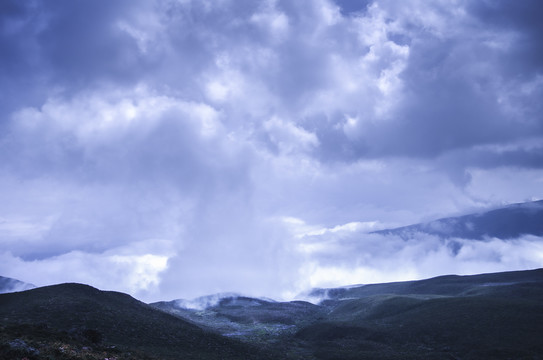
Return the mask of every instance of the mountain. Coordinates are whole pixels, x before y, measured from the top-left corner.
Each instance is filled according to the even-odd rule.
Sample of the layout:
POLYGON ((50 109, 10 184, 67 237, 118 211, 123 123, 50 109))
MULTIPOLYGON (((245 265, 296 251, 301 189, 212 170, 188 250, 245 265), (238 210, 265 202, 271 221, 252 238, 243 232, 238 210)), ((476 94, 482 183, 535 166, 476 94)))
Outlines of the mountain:
POLYGON ((543 333, 543 269, 536 270, 465 276, 444 276, 426 280, 362 286, 327 292, 332 298, 322 303, 330 309, 326 319, 300 329, 295 336, 304 341, 307 347, 312 348, 316 357, 320 359, 358 359, 362 358, 413 359, 480 359, 484 358, 501 359, 543 359, 543 344, 540 340, 543 333))
POLYGON ((27 283, 14 279, 0 276, 0 294, 5 293, 20 291, 28 290, 36 287, 34 285, 27 283))
POLYGON ((158 310, 123 293, 103 291, 82 284, 62 284, 20 292, 0 295, 0 358, 59 359, 102 359, 106 358, 125 359, 263 359, 270 358, 252 346, 205 331, 193 324, 158 310))
POLYGON ((451 275, 422 280, 314 290, 310 296, 327 298, 317 305, 302 301, 282 302, 233 294, 221 294, 203 298, 200 305, 187 308, 187 302, 179 301, 160 302, 147 305, 123 293, 103 291, 82 284, 64 284, 0 295, 0 359, 81 359, 92 360, 117 359, 288 359, 295 360, 370 359, 543 359, 543 269, 462 276, 451 275))
POLYGON ((308 297, 321 298, 330 301, 343 300, 357 298, 363 298, 381 294, 400 295, 412 295, 461 296, 476 295, 481 292, 488 293, 489 289, 495 291, 498 289, 508 289, 519 284, 532 285, 536 286, 543 281, 543 269, 535 269, 537 270, 516 271, 463 276, 453 275, 441 276, 423 280, 361 285, 348 287, 325 289, 315 289, 309 293, 308 297))
POLYGON ((429 222, 391 229, 380 230, 372 233, 387 235, 396 235, 405 238, 411 238, 415 236, 419 233, 424 233, 438 236, 446 238, 457 238, 481 240, 488 237, 492 238, 509 239, 517 238, 523 235, 528 235, 543 236, 543 200, 510 205, 509 206, 485 212, 478 213, 455 217, 444 218, 429 222))
POLYGON ((174 301, 151 304, 156 307, 211 330, 258 346, 263 349, 276 349, 287 359, 453 359, 543 359, 543 344, 540 340, 543 333, 543 268, 534 270, 497 273, 468 276, 442 276, 425 280, 377 284, 330 289, 316 289, 309 296, 317 297, 326 295, 327 299, 316 305, 304 302, 275 302, 239 296, 228 296, 205 308, 197 309, 183 308, 183 302, 174 301))

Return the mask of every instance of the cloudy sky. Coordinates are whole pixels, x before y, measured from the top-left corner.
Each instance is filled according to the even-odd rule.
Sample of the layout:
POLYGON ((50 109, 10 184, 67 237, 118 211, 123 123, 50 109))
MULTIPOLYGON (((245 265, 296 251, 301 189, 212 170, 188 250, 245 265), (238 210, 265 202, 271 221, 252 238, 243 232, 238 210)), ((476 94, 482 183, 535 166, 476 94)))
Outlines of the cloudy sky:
POLYGON ((465 240, 465 250, 452 254, 439 238, 425 236, 409 241, 367 232, 543 198, 543 3, 538 0, 435 0, 319 0, 309 1, 201 0, 29 1, 1 0, 0 5, 0 274, 40 285, 71 281, 127 292, 145 301, 185 298, 225 291, 287 299, 311 287, 412 279, 450 273, 468 273, 543 267, 542 239, 527 237, 507 242, 496 239, 476 242, 465 240))

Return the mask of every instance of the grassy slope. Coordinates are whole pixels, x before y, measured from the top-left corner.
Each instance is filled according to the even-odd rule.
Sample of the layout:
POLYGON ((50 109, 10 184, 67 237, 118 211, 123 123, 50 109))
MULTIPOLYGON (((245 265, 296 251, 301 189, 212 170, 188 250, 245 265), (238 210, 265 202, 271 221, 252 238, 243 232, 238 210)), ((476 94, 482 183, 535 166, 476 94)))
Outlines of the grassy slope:
POLYGON ((301 301, 283 302, 264 301, 259 299, 254 299, 243 297, 229 297, 221 300, 218 304, 209 307, 204 310, 185 309, 178 306, 176 301, 155 303, 151 305, 164 311, 171 313, 201 326, 216 330, 220 333, 227 334, 239 330, 241 325, 248 325, 242 329, 249 330, 254 329, 254 326, 259 324, 263 326, 276 326, 286 328, 296 325, 306 320, 315 316, 323 311, 321 307, 310 303, 301 301))
POLYGON ((208 329, 232 338, 237 338, 247 343, 254 344, 265 351, 274 352, 281 354, 280 358, 291 359, 315 359, 311 354, 311 350, 299 345, 299 341, 292 336, 301 327, 312 323, 325 316, 327 309, 307 302, 298 301, 288 302, 277 302, 241 297, 224 298, 217 304, 204 310, 191 310, 178 307, 176 301, 151 304, 157 308, 185 319, 208 329))
POLYGON ((322 359, 402 359, 417 358, 440 359, 444 358, 473 359, 487 358, 500 359, 543 359, 543 270, 460 277, 456 276, 441 277, 422 281, 381 285, 375 287, 352 289, 349 295, 359 297, 328 302, 331 311, 325 321, 317 322, 301 329, 296 335, 308 348, 312 348, 316 357, 322 359), (378 294, 378 289, 386 293, 378 294))
MULTIPOLYGON (((63 284, 16 293, 0 295, 0 317, 2 321, 1 334, 3 345, 0 350, 5 352, 10 350, 6 343, 19 337, 41 351, 41 358, 47 358, 43 354, 52 352, 48 348, 57 342, 78 350, 81 355, 85 352, 81 350, 84 346, 108 352, 112 351, 111 345, 115 346, 115 353, 117 357, 130 352, 129 358, 137 355, 141 358, 153 357, 160 358, 209 359, 265 358, 254 349, 239 342, 206 332, 194 325, 153 308, 122 293, 100 291, 89 286, 76 284, 63 284)), ((62 353, 56 354, 57 358, 64 358, 62 353)))
POLYGON ((543 349, 540 339, 543 335, 543 269, 500 273, 469 276, 443 276, 425 280, 372 285, 328 290, 333 298, 318 306, 302 303, 270 303, 262 302, 257 306, 244 306, 226 300, 203 311, 176 309, 175 302, 159 304, 164 309, 225 334, 238 328, 239 339, 265 347, 272 346, 283 354, 283 358, 298 359, 475 359, 485 358, 506 359, 542 359, 543 349), (285 330, 273 332, 269 329, 271 324, 289 325, 285 330))
POLYGON ((543 269, 537 269, 533 270, 518 271, 462 276, 453 275, 441 276, 424 280, 374 284, 338 289, 325 289, 333 300, 349 298, 361 298, 374 295, 386 294, 409 295, 417 294, 422 295, 430 294, 433 295, 456 296, 463 295, 482 286, 501 285, 505 285, 515 283, 531 283, 543 281, 543 269))
MULTIPOLYGON (((446 276, 420 281, 372 285, 343 289, 335 293, 336 297, 319 306, 303 302, 281 303, 238 297, 226 299, 203 311, 175 310, 176 314, 193 322, 184 321, 120 293, 100 291, 84 285, 66 284, 18 293, 0 295, 0 358, 59 359, 102 359, 109 357, 124 359, 170 358, 181 359, 237 359, 266 358, 265 353, 271 358, 300 359, 532 359, 543 359, 543 269, 537 270, 468 276, 446 276), (16 338, 41 351, 39 357, 28 351, 18 352, 6 344, 16 338), (195 323, 225 333, 234 331, 246 344, 201 330, 195 323), (103 337, 102 341, 92 343, 96 335, 103 337)), ((175 302, 153 305, 171 312, 175 302)))

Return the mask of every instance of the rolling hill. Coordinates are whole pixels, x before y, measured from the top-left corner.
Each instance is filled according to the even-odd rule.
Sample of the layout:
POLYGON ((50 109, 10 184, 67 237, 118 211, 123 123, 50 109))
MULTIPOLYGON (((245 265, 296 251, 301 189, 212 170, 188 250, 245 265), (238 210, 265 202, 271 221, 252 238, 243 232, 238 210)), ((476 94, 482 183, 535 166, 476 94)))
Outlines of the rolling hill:
POLYGON ((316 357, 320 359, 358 359, 362 358, 405 359, 479 359, 483 358, 502 359, 543 359, 543 344, 540 340, 543 330, 543 268, 538 270, 499 273, 470 276, 444 276, 426 280, 370 285, 341 289, 329 289, 327 294, 330 298, 321 304, 330 310, 325 320, 316 322, 299 330, 295 336, 307 342, 306 346, 313 349, 316 357))
POLYGON ((160 302, 147 305, 123 293, 103 291, 82 284, 64 284, 0 295, 0 359, 117 359, 298 359, 302 360, 365 359, 543 359, 543 269, 464 276, 442 276, 431 279, 330 289, 315 289, 313 296, 327 295, 327 299, 316 305, 302 301, 280 302, 231 294, 216 297, 199 308, 186 308, 181 301, 160 302))
POLYGON ((532 270, 464 276, 443 276, 425 280, 378 284, 332 289, 315 289, 313 296, 327 295, 327 299, 316 305, 303 302, 275 302, 239 296, 226 297, 204 309, 187 309, 178 301, 154 303, 156 307, 216 332, 268 349, 280 350, 285 359, 408 359, 543 359, 543 344, 540 340, 543 333, 543 269, 532 270))
POLYGON ((274 342, 279 335, 293 334, 301 324, 309 322, 324 311, 323 307, 302 301, 280 302, 247 297, 239 295, 229 295, 221 298, 216 302, 202 309, 187 308, 183 306, 186 302, 178 300, 167 302, 161 302, 150 304, 158 309, 162 310, 225 336, 260 342, 274 342))
POLYGON ((269 357, 256 349, 238 341, 207 332, 188 322, 158 310, 123 293, 101 291, 86 285, 76 284, 63 284, 32 289, 27 291, 0 295, 0 358, 11 359, 26 357, 30 359, 97 359, 112 358, 121 359, 237 359, 241 357, 249 359, 265 359, 269 357))

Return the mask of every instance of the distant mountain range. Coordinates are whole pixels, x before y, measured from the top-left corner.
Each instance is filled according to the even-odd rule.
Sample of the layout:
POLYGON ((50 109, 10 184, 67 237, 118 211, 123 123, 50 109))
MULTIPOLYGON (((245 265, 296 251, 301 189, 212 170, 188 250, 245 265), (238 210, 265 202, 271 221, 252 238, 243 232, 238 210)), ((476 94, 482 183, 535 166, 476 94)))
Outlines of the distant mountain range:
POLYGON ((14 279, 0 276, 0 294, 2 293, 6 293, 20 291, 28 290, 36 287, 35 285, 27 283, 14 279))
POLYGON ((515 204, 489 211, 461 216, 455 217, 444 218, 429 222, 391 229, 380 230, 372 233, 387 235, 395 235, 405 238, 412 238, 418 234, 423 233, 448 238, 457 238, 481 240, 487 238, 511 239, 526 235, 543 236, 543 200, 538 201, 515 204))

